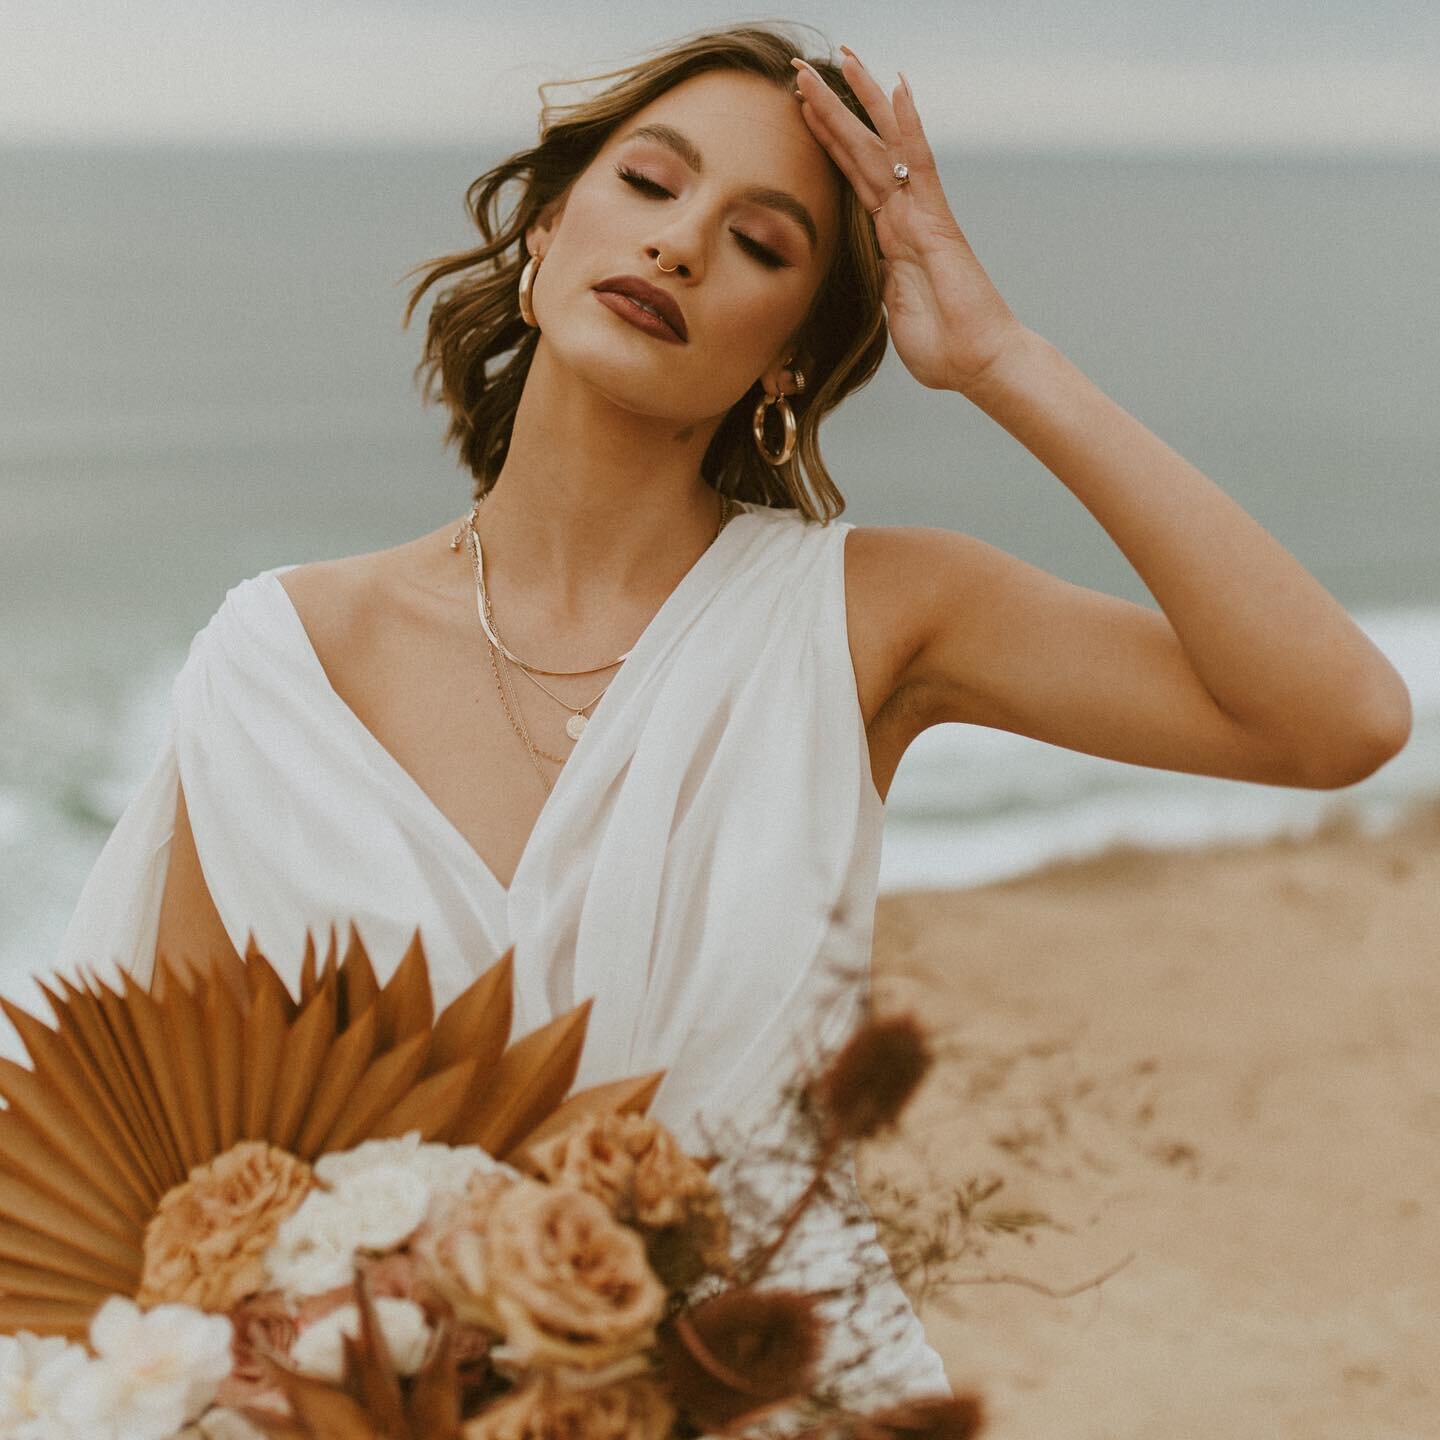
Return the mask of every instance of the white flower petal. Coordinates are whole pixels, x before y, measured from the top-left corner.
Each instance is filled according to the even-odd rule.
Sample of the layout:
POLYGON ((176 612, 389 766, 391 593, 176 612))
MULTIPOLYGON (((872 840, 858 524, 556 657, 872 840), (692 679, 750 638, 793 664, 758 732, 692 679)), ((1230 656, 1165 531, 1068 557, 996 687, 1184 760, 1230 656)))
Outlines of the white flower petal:
POLYGON ((90 1326, 91 1343, 98 1355, 75 1380, 60 1403, 73 1426, 82 1419, 108 1421, 127 1440, 165 1440, 208 1405, 231 1368, 233 1328, 230 1319, 181 1304, 162 1304, 144 1312, 127 1297, 111 1296, 98 1310, 90 1326))
POLYGON ((289 1361, 295 1368, 307 1374, 335 1383, 341 1380, 343 1373, 343 1359, 342 1332, 357 1336, 359 1328, 359 1314, 357 1305, 350 1304, 339 1307, 299 1331, 291 1347, 289 1361))
MULTIPOLYGON (((359 1307, 353 1303, 338 1307, 299 1332, 290 1352, 291 1362, 298 1370, 337 1383, 343 1375, 343 1335, 358 1337, 360 1330, 359 1307)), ((398 1372, 403 1375, 412 1375, 420 1368, 429 1345, 431 1332, 422 1308, 413 1301, 383 1296, 374 1303, 380 1328, 398 1372)))
POLYGON ((424 1220, 429 1198, 429 1188, 418 1174, 398 1166, 383 1165, 344 1179, 330 1197, 347 1212, 355 1247, 378 1251, 393 1249, 403 1243, 424 1220))
POLYGON ((0 1435, 18 1440, 70 1440, 73 1431, 57 1417, 57 1404, 90 1361, 86 1348, 57 1336, 40 1336, 24 1330, 13 1336, 0 1336, 0 1435))

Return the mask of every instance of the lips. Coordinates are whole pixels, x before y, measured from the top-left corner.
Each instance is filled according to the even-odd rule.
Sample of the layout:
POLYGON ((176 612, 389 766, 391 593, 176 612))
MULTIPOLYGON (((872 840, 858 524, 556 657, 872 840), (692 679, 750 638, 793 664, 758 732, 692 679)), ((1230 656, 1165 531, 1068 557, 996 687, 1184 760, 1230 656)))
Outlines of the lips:
POLYGON ((682 341, 688 340, 688 332, 683 314, 677 302, 664 290, 636 276, 620 275, 609 277, 592 288, 598 292, 612 292, 624 295, 654 311, 682 341))

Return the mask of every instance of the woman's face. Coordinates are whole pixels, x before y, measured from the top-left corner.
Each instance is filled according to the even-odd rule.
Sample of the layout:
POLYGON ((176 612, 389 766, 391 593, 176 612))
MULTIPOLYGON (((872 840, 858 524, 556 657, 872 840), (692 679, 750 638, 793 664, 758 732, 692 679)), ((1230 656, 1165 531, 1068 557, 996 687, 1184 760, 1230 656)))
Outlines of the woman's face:
POLYGON ((709 71, 684 80, 621 125, 574 184, 550 227, 533 227, 530 244, 545 255, 532 292, 535 315, 552 358, 628 409, 687 422, 723 416, 769 368, 784 364, 835 250, 841 177, 809 131, 790 90, 746 72, 709 71), (613 276, 636 276, 666 291, 682 309, 687 339, 680 343, 647 334, 607 306, 593 287, 613 276))

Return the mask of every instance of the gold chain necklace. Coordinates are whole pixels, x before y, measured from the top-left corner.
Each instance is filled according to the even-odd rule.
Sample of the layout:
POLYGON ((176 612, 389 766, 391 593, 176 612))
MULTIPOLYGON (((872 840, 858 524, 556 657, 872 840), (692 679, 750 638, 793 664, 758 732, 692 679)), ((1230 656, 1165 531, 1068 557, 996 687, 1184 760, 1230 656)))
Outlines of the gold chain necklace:
MULTIPOLYGON (((610 682, 595 696, 579 708, 555 694, 535 678, 535 674, 572 675, 588 674, 617 665, 631 654, 628 650, 614 660, 586 669, 567 671, 547 669, 524 662, 505 646, 494 625, 493 608, 483 577, 483 555, 475 522, 484 494, 474 504, 450 542, 452 550, 458 550, 468 532, 477 597, 477 611, 487 642, 489 660, 502 703, 512 727, 525 745, 533 766, 547 794, 551 791, 553 783, 538 762, 541 757, 561 766, 569 756, 554 756, 536 746, 525 723, 517 695, 513 711, 495 658, 498 651, 507 676, 511 676, 511 661, 542 690, 570 713, 565 729, 572 740, 578 740, 589 720, 584 712, 599 701, 610 682)), ((734 503, 729 495, 721 497, 720 517, 712 545, 735 512, 734 503)))

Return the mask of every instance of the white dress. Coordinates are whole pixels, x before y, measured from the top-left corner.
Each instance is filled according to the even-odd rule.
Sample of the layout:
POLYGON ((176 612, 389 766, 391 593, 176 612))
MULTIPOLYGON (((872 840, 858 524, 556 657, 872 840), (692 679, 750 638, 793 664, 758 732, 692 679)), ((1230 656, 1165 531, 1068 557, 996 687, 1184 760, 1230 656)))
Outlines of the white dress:
MULTIPOLYGON (((352 919, 383 981, 420 928, 438 1010, 514 944, 516 1036, 593 996, 577 1087, 663 1067, 667 1071, 650 1110, 689 1146, 723 1126, 753 1130, 807 1048, 845 1033, 860 998, 855 979, 842 990, 836 972, 868 974, 884 808, 874 787, 846 632, 843 550, 848 524, 744 505, 667 597, 614 677, 556 779, 507 889, 330 685, 275 566, 235 585, 193 643, 175 683, 161 752, 97 858, 61 944, 60 968, 122 966, 149 982, 180 776, 199 858, 222 923, 241 954, 249 936, 296 988, 307 927, 323 952, 332 921, 342 942, 352 919)), ((949 1392, 942 1365, 892 1274, 867 1216, 845 1241, 883 1271, 864 1312, 887 1340, 863 1374, 906 1393, 949 1392)), ((774 1278, 834 1283, 835 1211, 821 1208, 774 1278)))

